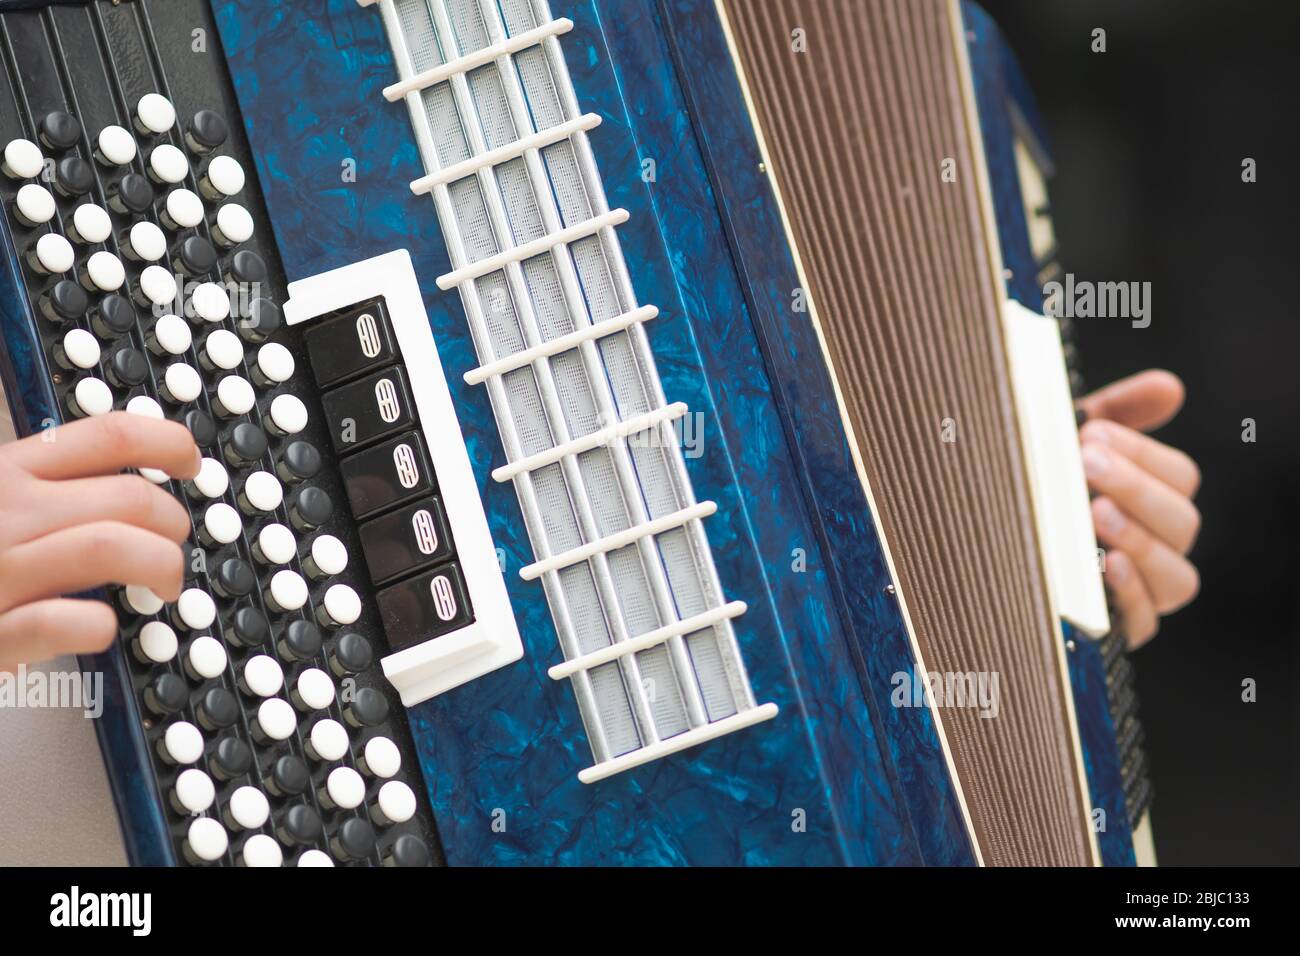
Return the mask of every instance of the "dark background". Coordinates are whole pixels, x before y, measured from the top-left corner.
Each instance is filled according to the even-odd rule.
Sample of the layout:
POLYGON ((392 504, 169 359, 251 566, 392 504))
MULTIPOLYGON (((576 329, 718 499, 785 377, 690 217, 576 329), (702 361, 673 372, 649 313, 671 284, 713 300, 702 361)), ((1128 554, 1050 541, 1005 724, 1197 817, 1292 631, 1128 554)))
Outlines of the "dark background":
POLYGON ((1076 320, 1084 374, 1092 387, 1147 367, 1166 367, 1184 378, 1189 393, 1184 411, 1157 436, 1188 451, 1202 467, 1202 532, 1192 555, 1202 573, 1202 592, 1192 605, 1165 621, 1157 640, 1134 654, 1156 793, 1152 820, 1161 864, 1300 864, 1300 637, 1297 633, 1297 467, 1300 456, 1300 320, 1295 303, 1300 126, 1295 109, 1300 83, 1300 3, 1248 0, 983 0, 1013 47, 1040 102, 1057 168, 1050 193, 1063 268, 1080 279, 1152 282, 1152 324, 1144 330, 1113 319, 1076 320), (1107 53, 1091 53, 1092 31, 1107 29, 1107 53), (1244 157, 1257 160, 1257 183, 1241 182, 1244 157), (1241 702, 1243 679, 1257 681, 1257 703, 1241 702), (1242 442, 1244 418, 1257 421, 1257 443, 1242 442))

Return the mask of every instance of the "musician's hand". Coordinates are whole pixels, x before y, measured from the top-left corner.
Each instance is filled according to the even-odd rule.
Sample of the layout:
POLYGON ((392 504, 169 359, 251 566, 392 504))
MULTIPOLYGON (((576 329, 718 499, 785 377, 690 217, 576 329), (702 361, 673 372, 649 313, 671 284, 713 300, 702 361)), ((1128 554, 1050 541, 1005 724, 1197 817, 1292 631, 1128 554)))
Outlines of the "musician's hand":
POLYGON ((1140 646, 1157 634, 1159 618, 1180 608, 1196 597, 1200 576, 1186 557, 1200 528, 1200 514, 1192 502, 1201 478, 1196 464, 1184 453, 1140 433, 1160 427, 1174 417, 1184 401, 1184 388, 1180 380, 1170 372, 1149 370, 1107 385, 1079 402, 1089 419, 1081 429, 1082 452, 1089 486, 1096 495, 1091 506, 1099 542, 1107 549, 1104 575, 1131 647, 1140 646))
POLYGON ((183 570, 181 546, 191 528, 185 508, 166 492, 138 475, 118 474, 125 468, 154 467, 180 479, 196 476, 201 456, 188 431, 180 424, 119 412, 80 421, 0 447, 0 672, 66 653, 84 653, 105 649, 117 631, 116 613, 103 602, 63 597, 110 583, 145 585, 166 601, 179 597, 183 570))

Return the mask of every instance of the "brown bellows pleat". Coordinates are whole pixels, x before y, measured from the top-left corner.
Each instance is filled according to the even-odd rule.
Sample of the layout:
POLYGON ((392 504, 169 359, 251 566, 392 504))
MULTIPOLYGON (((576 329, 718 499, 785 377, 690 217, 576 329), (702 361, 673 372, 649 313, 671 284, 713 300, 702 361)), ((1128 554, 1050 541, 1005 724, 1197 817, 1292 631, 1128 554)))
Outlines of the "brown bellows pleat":
POLYGON ((1060 671, 1013 408, 971 141, 948 8, 942 0, 723 0, 798 250, 926 666, 933 673, 998 675, 998 715, 981 718, 979 708, 941 700, 940 716, 986 864, 1088 864, 1090 852, 1060 671))

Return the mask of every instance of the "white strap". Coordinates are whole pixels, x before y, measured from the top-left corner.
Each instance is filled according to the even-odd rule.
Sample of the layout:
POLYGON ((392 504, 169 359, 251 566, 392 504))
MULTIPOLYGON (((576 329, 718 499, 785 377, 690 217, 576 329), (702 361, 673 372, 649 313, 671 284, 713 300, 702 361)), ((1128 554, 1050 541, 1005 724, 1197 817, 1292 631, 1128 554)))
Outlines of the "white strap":
POLYGON ((674 637, 703 630, 723 620, 739 617, 747 611, 747 604, 742 601, 733 601, 726 604, 635 637, 613 643, 597 650, 549 668, 548 675, 555 680, 561 680, 576 673, 661 644, 674 637))
POLYGON ((604 537, 527 566, 520 570, 520 577, 525 580, 533 580, 548 572, 561 569, 589 559, 595 555, 619 549, 647 536, 654 535, 682 526, 690 521, 710 516, 716 512, 717 504, 711 501, 706 501, 681 510, 604 537))
POLYGON ((574 242, 587 237, 606 227, 625 223, 629 216, 627 210, 619 208, 507 250, 441 276, 436 280, 438 287, 444 291, 448 291, 466 282, 502 269, 510 263, 521 261, 546 252, 557 246, 574 242))
POLYGON ((535 133, 439 170, 410 182, 410 190, 417 195, 427 194, 437 186, 452 182, 473 174, 483 167, 500 165, 522 155, 529 150, 544 148, 567 138, 576 132, 590 130, 599 125, 603 119, 596 113, 588 113, 574 119, 535 133))
POLYGON ((491 377, 503 375, 528 365, 537 359, 550 357, 577 347, 589 340, 608 336, 623 330, 636 323, 651 320, 660 313, 656 306, 645 306, 603 321, 585 326, 577 330, 507 356, 466 372, 463 377, 467 385, 477 385, 491 377))
POLYGON ((524 472, 533 471, 559 461, 565 457, 576 455, 600 446, 608 445, 621 438, 655 426, 664 421, 673 420, 686 414, 688 407, 685 403, 676 402, 630 419, 623 420, 533 455, 527 456, 495 469, 492 473, 493 480, 505 482, 524 472))
POLYGON ((427 88, 445 80, 456 74, 465 73, 491 62, 500 56, 509 55, 539 43, 547 38, 567 32, 573 28, 573 22, 566 18, 560 18, 527 31, 505 39, 408 78, 385 88, 382 93, 389 102, 396 102, 410 93, 427 88))

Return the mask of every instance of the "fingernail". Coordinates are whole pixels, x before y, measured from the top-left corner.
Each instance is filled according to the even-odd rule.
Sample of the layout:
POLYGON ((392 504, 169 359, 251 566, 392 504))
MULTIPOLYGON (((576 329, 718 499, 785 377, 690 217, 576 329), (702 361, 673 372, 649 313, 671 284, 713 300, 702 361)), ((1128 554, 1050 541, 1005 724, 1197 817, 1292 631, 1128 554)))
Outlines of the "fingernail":
POLYGON ((1123 514, 1113 502, 1106 498, 1099 498, 1094 502, 1093 509, 1094 519, 1098 529, 1103 535, 1114 536, 1124 529, 1125 521, 1123 514))
POLYGON ((1085 473, 1088 478, 1096 478, 1101 476, 1109 469, 1111 462, 1110 454, 1104 449, 1098 445, 1090 443, 1085 445, 1082 450, 1082 455, 1085 473))

